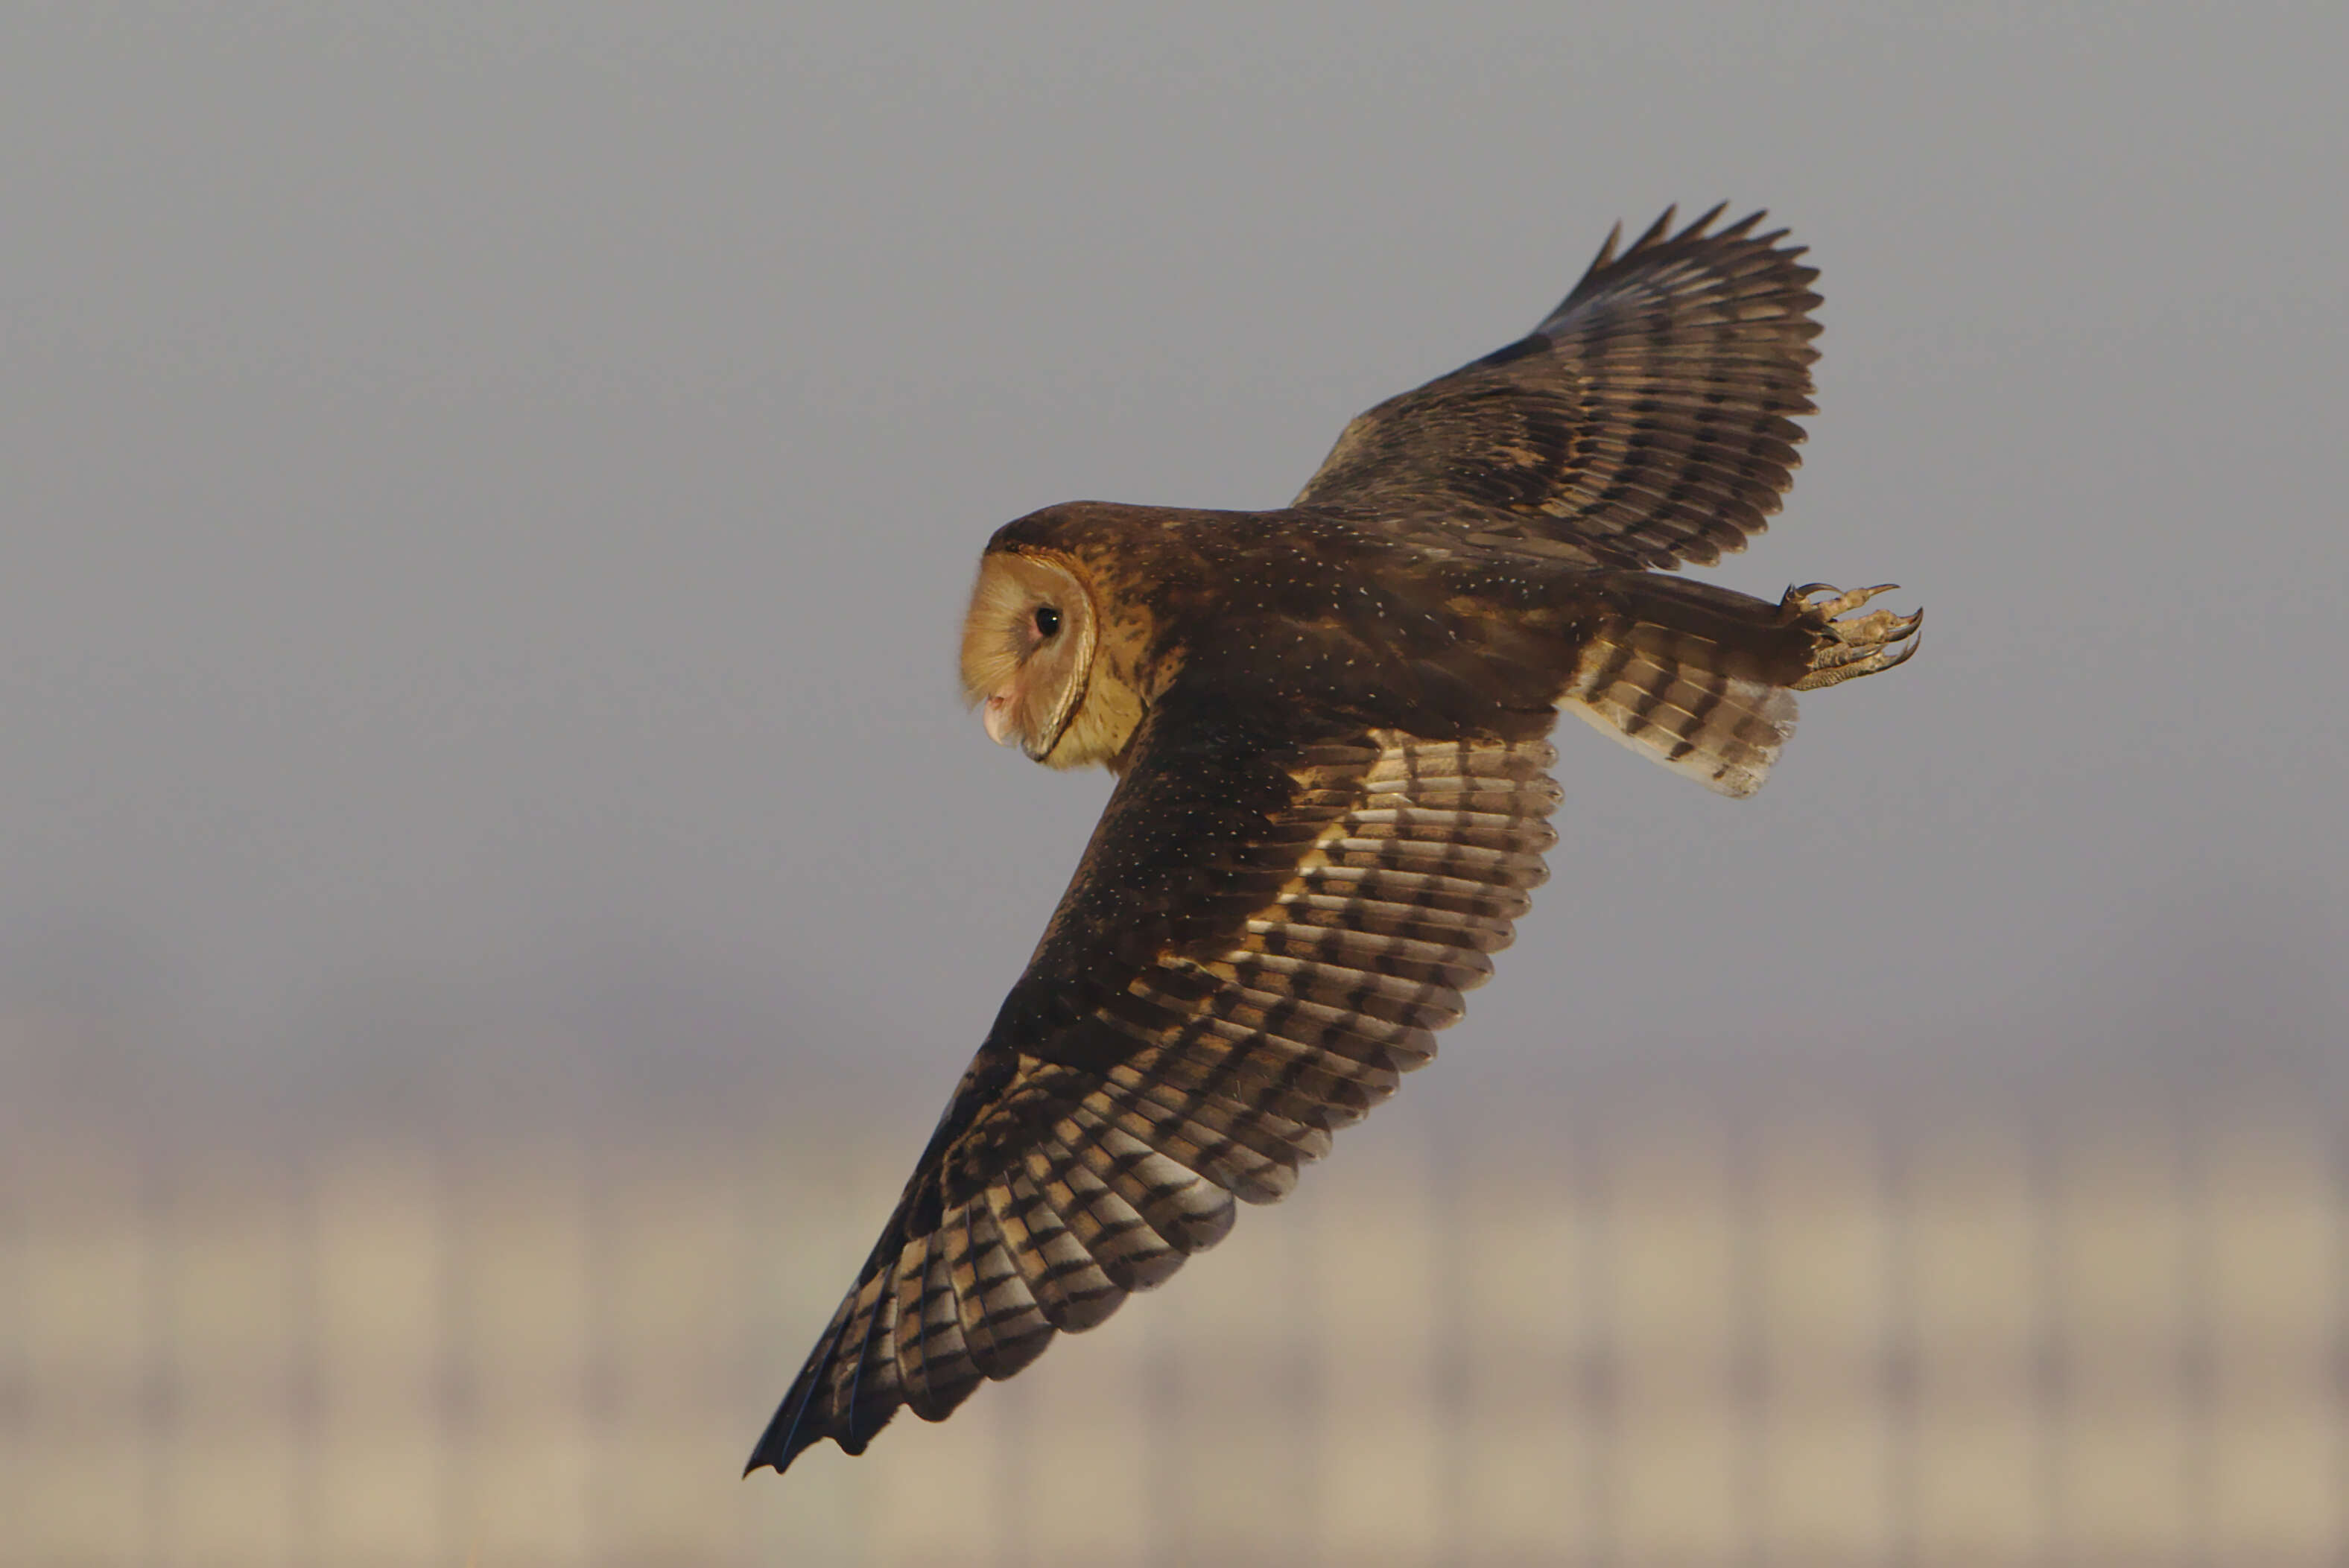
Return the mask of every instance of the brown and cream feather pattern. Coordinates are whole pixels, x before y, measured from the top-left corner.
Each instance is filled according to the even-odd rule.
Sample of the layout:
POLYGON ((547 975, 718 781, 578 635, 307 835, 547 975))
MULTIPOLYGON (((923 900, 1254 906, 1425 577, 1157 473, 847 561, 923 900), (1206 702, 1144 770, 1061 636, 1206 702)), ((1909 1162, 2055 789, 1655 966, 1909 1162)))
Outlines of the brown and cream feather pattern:
POLYGON ((1463 540, 1597 566, 1669 567, 1682 561, 1710 563, 1762 531, 1789 485, 1803 432, 1794 419, 1811 412, 1816 273, 1779 232, 1754 235, 1762 213, 1714 231, 1719 207, 1675 233, 1669 211, 1619 255, 1612 234, 1581 284, 1526 337, 1357 418, 1297 501, 1361 510, 1413 535, 1463 540))
POLYGON ((1296 507, 1271 512, 1203 512, 1080 501, 1008 523, 988 545, 965 638, 964 677, 993 735, 1054 766, 1104 764, 1121 779, 1042 937, 951 1099, 884 1231, 759 1442, 750 1464, 781 1468, 823 1438, 857 1453, 900 1408, 942 1419, 985 1381, 1013 1376, 1062 1332, 1090 1328, 1229 1231, 1237 1202, 1270 1202, 1433 1049, 1526 913, 1554 839, 1551 729, 1562 710, 1724 795, 1750 793, 1793 731, 1794 692, 1875 672, 1907 656, 1917 617, 1848 614, 1875 593, 1764 601, 1645 570, 1738 547, 1777 503, 1807 404, 1812 273, 1750 220, 1713 232, 1708 218, 1675 233, 1662 222, 1619 255, 1611 240, 1588 277, 1531 337, 1357 419, 1296 507))
POLYGON ((1087 1329, 1226 1233, 1237 1200, 1270 1202, 1291 1191, 1299 1170, 1434 1053, 1433 1033, 1455 1021, 1541 881, 1557 790, 1546 773, 1555 753, 1538 734, 1430 741, 1393 730, 1340 731, 1268 745, 1260 732, 1188 724, 1185 694, 1172 695, 1107 810, 1060 914, 947 1110, 911 1187, 753 1457, 779 1467, 824 1436, 857 1452, 901 1405, 939 1419, 987 1378, 1009 1377, 1039 1355, 1057 1331, 1087 1329))
POLYGON ((823 1436, 855 1453, 900 1405, 942 1418, 985 1378, 1009 1377, 1040 1355, 1056 1331, 1088 1329, 1227 1232, 1237 1199, 1266 1203, 1289 1192, 1299 1170, 1434 1053, 1433 1032, 1455 1022, 1542 879, 1557 789, 1546 774, 1555 753, 1541 738, 1429 741, 1374 729, 1261 753, 1263 813, 1177 867, 1127 834, 1166 808, 1156 770, 1129 776, 1087 865, 1125 863, 1159 937, 1146 959, 1092 971, 1079 996, 1015 997, 957 1097, 905 1200, 788 1398, 753 1461, 781 1465, 823 1436), (1036 1030, 1022 1000, 1065 1021, 1036 1030))

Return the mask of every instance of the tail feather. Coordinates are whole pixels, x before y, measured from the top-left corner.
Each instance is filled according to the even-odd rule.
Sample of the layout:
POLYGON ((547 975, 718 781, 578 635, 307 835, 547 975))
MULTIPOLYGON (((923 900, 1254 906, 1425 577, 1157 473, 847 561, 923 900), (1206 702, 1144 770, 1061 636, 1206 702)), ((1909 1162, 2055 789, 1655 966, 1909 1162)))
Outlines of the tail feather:
POLYGON ((1796 726, 1796 702, 1786 688, 1727 675, 1690 662, 1634 657, 1607 684, 1563 704, 1565 709, 1672 769, 1722 794, 1741 798, 1757 791, 1796 726))
POLYGON ((1784 606, 1687 580, 1641 573, 1609 573, 1615 610, 1597 622, 1560 702, 1561 708, 1674 770, 1725 796, 1744 797, 1759 789, 1796 726, 1796 704, 1792 688, 1807 675, 1818 632, 1784 606))

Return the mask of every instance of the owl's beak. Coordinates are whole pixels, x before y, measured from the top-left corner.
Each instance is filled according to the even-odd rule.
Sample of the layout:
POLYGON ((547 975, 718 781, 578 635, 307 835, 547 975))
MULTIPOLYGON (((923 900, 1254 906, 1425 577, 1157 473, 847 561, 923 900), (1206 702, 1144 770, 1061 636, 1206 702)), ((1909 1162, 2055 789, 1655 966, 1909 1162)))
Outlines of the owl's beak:
POLYGON ((982 721, 988 738, 999 746, 1014 745, 1017 738, 1011 732, 1009 716, 1009 699, 1007 694, 999 693, 986 697, 982 710, 982 721))

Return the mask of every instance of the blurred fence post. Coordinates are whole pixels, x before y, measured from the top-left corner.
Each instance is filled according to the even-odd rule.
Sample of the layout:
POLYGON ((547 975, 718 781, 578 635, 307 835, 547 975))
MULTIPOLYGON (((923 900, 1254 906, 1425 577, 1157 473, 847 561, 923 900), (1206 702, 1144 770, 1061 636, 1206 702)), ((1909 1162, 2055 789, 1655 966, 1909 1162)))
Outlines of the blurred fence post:
POLYGON ((1922 1568, 1967 1568, 2040 1562, 2048 1535, 2044 1482, 2049 1460, 2041 1416, 2041 1244, 2030 1148, 2013 1128, 1982 1119, 1932 1128, 1919 1134, 1905 1161, 1903 1230, 1915 1355, 1916 1405, 1909 1484, 1916 1557, 1922 1568))
POLYGON ((150 1561, 157 1549, 154 1501, 163 1419, 155 1304, 157 1241, 140 1165, 115 1150, 60 1140, 39 1143, 18 1167, 23 1216, 16 1246, 22 1271, 17 1304, 23 1373, 20 1439, 16 1447, 22 1551, 32 1563, 67 1565, 130 1563, 150 1561))
POLYGON ((1310 1504, 1324 1560, 1365 1567, 1434 1561, 1448 1544, 1434 1392, 1437 1304, 1448 1259, 1436 1242, 1433 1176, 1423 1147, 1392 1140, 1381 1161, 1353 1161, 1315 1171, 1313 1253, 1319 1429, 1314 1439, 1318 1470, 1310 1504))
POLYGON ((1731 1560, 1751 1531, 1747 1478, 1742 1474, 1747 1404, 1737 1384, 1741 1296, 1739 1225, 1725 1130, 1718 1119, 1704 1112, 1647 1109, 1609 1126, 1604 1138, 1602 1186, 1594 1195, 1601 1240, 1598 1256, 1614 1398, 1601 1465, 1607 1553, 1619 1563, 1722 1563, 1731 1560))
POLYGON ((1873 1131, 1857 1119, 1799 1115, 1756 1128, 1752 1210, 1759 1254, 1754 1309, 1764 1408, 1754 1436, 1758 1470, 1757 1542, 1771 1563, 1847 1563, 1888 1561, 1893 1553, 1896 1444, 1886 1350, 1893 1325, 1882 1163, 1873 1131))
POLYGON ((2298 1117, 2271 1115, 2226 1119, 2210 1129, 2201 1157, 2198 1226, 2203 1236, 2211 1343, 2209 1499, 2211 1562, 2349 1561, 2349 1202, 2344 1202, 2339 1128, 2324 1129, 2298 1117))
POLYGON ((281 1161, 231 1154, 202 1162, 186 1162, 170 1173, 168 1196, 160 1208, 163 1278, 159 1329, 171 1408, 160 1455, 163 1480, 159 1536, 169 1562, 189 1568, 270 1568, 295 1562, 303 1554, 303 1410, 306 1292, 300 1195, 281 1161))
POLYGON ((450 1352, 462 1398, 453 1408, 452 1545, 468 1558, 549 1568, 577 1568, 592 1561, 595 1513, 588 1436, 594 1422, 589 1387, 591 1222, 583 1152, 571 1140, 550 1139, 456 1162, 449 1232, 453 1261, 450 1352))
POLYGON ((1521 1137, 1477 1149, 1466 1156, 1449 1208, 1456 1257, 1447 1319, 1457 1337, 1453 1362, 1458 1378, 1446 1429, 1456 1541, 1511 1562, 1588 1562, 1594 1553, 1599 1507, 1593 1486, 1595 1358, 1603 1352, 1592 1318, 1595 1278, 1589 1210, 1568 1150, 1521 1137))
POLYGON ((450 1453, 448 1398, 452 1375, 446 1328, 449 1252, 443 1229, 443 1171, 436 1153, 421 1149, 358 1148, 320 1163, 312 1194, 310 1251, 314 1350, 319 1419, 313 1452, 314 1553, 341 1566, 367 1568, 446 1560, 454 1549, 447 1530, 450 1453))

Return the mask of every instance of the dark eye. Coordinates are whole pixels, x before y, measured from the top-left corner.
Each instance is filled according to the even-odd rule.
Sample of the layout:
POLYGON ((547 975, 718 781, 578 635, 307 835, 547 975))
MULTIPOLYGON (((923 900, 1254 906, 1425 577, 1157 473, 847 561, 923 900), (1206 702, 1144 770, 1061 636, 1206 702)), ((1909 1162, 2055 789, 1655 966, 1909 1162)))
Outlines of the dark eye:
POLYGON ((1061 614, 1056 608, 1048 605, 1039 607, 1034 614, 1033 622, 1038 634, 1042 638, 1050 638, 1060 630, 1061 622, 1061 614))

